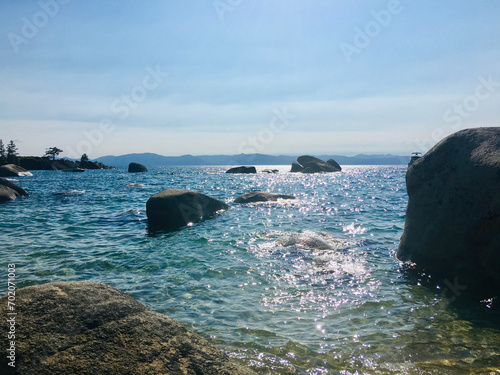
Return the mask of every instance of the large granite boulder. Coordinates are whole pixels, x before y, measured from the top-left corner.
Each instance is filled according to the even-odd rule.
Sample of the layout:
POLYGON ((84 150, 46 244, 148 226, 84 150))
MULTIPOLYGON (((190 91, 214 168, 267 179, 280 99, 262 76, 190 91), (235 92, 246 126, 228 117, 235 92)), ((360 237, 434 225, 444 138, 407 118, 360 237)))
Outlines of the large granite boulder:
POLYGON ((406 176, 406 184, 409 197, 404 230, 397 253, 397 259, 414 262, 437 273, 446 274, 453 283, 453 277, 458 277, 457 282, 462 284, 477 281, 500 288, 500 197, 500 127, 490 127, 461 130, 444 139, 409 167, 406 176))
POLYGON ((128 172, 131 173, 136 173, 147 172, 148 170, 145 166, 139 163, 131 162, 128 167, 128 172))
POLYGON ((192 191, 177 189, 168 189, 150 197, 147 202, 146 209, 150 228, 157 229, 176 229, 191 223, 203 221, 214 216, 219 211, 226 210, 230 207, 225 203, 216 199, 200 193, 192 191))
POLYGON ((5 178, 0 178, 0 203, 7 202, 16 199, 19 195, 25 196, 29 195, 24 189, 8 180, 4 179, 5 178))
POLYGON ((341 171, 341 166, 332 159, 330 159, 326 162, 318 158, 312 156, 306 155, 302 155, 297 158, 298 163, 294 162, 292 163, 291 172, 313 173, 330 172, 336 172, 341 171))
POLYGON ((28 176, 32 176, 32 173, 31 173, 27 170, 17 165, 13 164, 8 164, 0 166, 0 177, 13 177, 28 176))
POLYGON ((246 203, 261 202, 276 201, 279 199, 296 199, 295 196, 291 195, 263 192, 253 191, 255 192, 249 192, 242 195, 238 197, 233 201, 236 203, 246 203))
POLYGON ((226 171, 226 173, 242 173, 246 174, 257 173, 256 168, 253 166, 240 166, 238 167, 233 167, 226 171))
POLYGON ((105 284, 85 282, 58 282, 21 288, 16 291, 15 310, 16 315, 9 315, 7 295, 0 299, 0 316, 4 317, 4 323, 0 325, 0 341, 5 352, 0 356, 0 374, 43 375, 94 374, 128 374, 132 375, 155 374, 253 374, 251 370, 232 360, 228 356, 182 324, 167 316, 154 312, 122 292, 105 284), (8 350, 12 346, 7 334, 12 324, 6 319, 15 319, 15 369, 8 364, 12 359, 8 350))

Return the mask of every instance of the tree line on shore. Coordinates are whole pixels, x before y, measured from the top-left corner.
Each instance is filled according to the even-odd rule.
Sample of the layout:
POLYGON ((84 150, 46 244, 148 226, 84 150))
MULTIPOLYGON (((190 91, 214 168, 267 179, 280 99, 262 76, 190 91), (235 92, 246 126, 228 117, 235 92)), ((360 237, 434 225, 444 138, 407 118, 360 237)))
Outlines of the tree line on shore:
MULTIPOLYGON (((45 153, 42 157, 26 156, 20 156, 16 145, 12 139, 5 147, 2 139, 0 139, 0 165, 11 164, 19 165, 27 163, 33 166, 33 162, 42 161, 46 162, 50 160, 55 162, 58 155, 64 151, 57 147, 51 147, 47 148, 45 153)), ((81 157, 80 161, 73 162, 69 160, 61 159, 64 163, 66 167, 72 167, 68 164, 76 164, 72 166, 78 166, 83 168, 96 169, 101 169, 109 168, 102 163, 90 161, 87 154, 84 153, 81 157)), ((29 169, 45 169, 43 168, 26 168, 29 169)))

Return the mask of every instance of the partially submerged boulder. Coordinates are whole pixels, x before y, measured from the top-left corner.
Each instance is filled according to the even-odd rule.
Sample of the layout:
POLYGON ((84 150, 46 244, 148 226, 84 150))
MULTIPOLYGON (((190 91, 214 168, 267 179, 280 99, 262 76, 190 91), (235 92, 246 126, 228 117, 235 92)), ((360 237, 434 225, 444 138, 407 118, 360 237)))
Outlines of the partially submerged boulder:
POLYGON ((296 197, 292 195, 281 194, 264 192, 255 191, 253 192, 249 192, 242 195, 238 197, 233 201, 236 203, 248 203, 259 202, 276 201, 279 199, 296 199, 296 197))
POLYGON ((226 354, 174 319, 151 310, 119 290, 105 284, 85 282, 58 282, 41 285, 30 286, 16 290, 15 316, 9 315, 7 295, 0 299, 0 314, 7 319, 15 319, 15 369, 7 364, 11 361, 9 349, 11 344, 7 337, 11 325, 8 321, 0 326, 2 347, 6 350, 0 358, 1 374, 48 374, 55 375, 78 374, 128 374, 132 375, 155 374, 253 374, 251 370, 230 359, 226 354))
POLYGON ((312 156, 306 155, 302 155, 297 158, 298 163, 293 162, 291 168, 291 172, 313 173, 330 172, 337 172, 342 170, 339 164, 332 159, 330 159, 326 162, 318 158, 312 156))
POLYGON ((139 163, 131 162, 128 167, 128 172, 131 173, 139 173, 146 172, 148 171, 147 167, 139 163))
POLYGON ((24 189, 10 181, 0 177, 0 203, 7 202, 16 199, 19 195, 25 196, 29 195, 24 189))
MULTIPOLYGON (((309 168, 316 173, 321 172, 334 172, 342 170, 333 165, 315 157, 307 155, 298 156, 297 160, 305 169, 309 168)), ((332 160, 334 159, 329 159, 332 160)))
POLYGON ((461 130, 444 139, 409 167, 406 176, 406 184, 409 197, 404 230, 397 253, 397 258, 404 261, 411 261, 436 273, 445 274, 453 281, 453 277, 459 277, 458 281, 472 280, 500 287, 500 201, 500 127, 490 127, 461 130))
POLYGON ((226 173, 242 173, 246 174, 257 173, 256 168, 253 166, 240 166, 238 167, 233 167, 226 171, 226 173))
POLYGON ((146 210, 150 228, 169 229, 176 229, 184 226, 188 224, 202 221, 212 217, 219 211, 228 209, 229 207, 226 203, 198 192, 178 189, 167 189, 149 198, 146 205, 146 210))
POLYGON ((0 166, 0 177, 13 177, 28 176, 32 176, 32 173, 25 169, 17 165, 13 164, 8 164, 0 166))
POLYGON ((290 173, 291 172, 302 172, 304 168, 305 167, 303 167, 299 164, 296 162, 292 162, 291 169, 290 173))

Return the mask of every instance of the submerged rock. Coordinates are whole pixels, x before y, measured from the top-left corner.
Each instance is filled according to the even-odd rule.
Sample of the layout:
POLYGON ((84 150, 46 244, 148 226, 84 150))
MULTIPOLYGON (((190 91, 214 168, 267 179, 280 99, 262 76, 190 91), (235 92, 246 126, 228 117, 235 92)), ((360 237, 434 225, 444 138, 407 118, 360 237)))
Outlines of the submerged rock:
POLYGON ((128 172, 131 173, 136 173, 147 172, 148 170, 145 166, 139 163, 131 162, 128 167, 128 172))
POLYGON ((0 177, 12 177, 29 176, 33 176, 31 172, 30 172, 26 169, 14 164, 8 164, 0 166, 0 177))
POLYGON ((256 168, 253 166, 240 166, 238 167, 233 167, 226 171, 226 173, 244 173, 246 174, 257 173, 256 168))
MULTIPOLYGON (((78 374, 128 374, 132 375, 155 374, 253 374, 251 370, 230 359, 226 354, 174 319, 151 310, 122 292, 105 284, 85 282, 57 282, 21 288, 16 291, 15 320, 15 369, 8 365, 9 360, 7 352, 0 357, 0 365, 3 374, 13 373, 18 374, 48 374, 55 375, 78 374)), ((6 323, 1 325, 0 330, 4 349, 8 349, 7 332, 10 326, 6 323)), ((0 316, 8 317, 7 295, 0 299, 0 316)))
POLYGON ((5 178, 0 178, 0 203, 7 202, 15 199, 19 196, 25 196, 29 195, 24 189, 8 180, 4 179, 5 178))
POLYGON ((146 205, 146 210, 150 227, 154 228, 173 229, 179 228, 188 224, 205 220, 212 217, 220 210, 226 210, 230 207, 225 203, 216 199, 200 193, 186 190, 176 189, 168 189, 150 197, 146 205))
POLYGON ((406 184, 409 197, 404 230, 397 253, 397 259, 414 262, 437 273, 444 274, 451 277, 460 276, 459 281, 472 280, 500 287, 500 197, 500 127, 492 127, 462 130, 444 139, 409 167, 406 176, 406 184))
POLYGON ((273 193, 261 192, 256 191, 252 192, 248 192, 238 197, 233 201, 236 203, 246 203, 259 202, 276 201, 279 199, 296 199, 296 197, 292 195, 289 195, 273 193))

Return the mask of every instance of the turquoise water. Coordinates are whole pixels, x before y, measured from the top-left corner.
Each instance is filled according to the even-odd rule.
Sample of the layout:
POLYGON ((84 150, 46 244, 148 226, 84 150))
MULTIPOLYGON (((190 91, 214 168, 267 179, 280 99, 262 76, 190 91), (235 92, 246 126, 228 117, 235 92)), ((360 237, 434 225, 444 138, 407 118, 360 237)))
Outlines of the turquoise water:
POLYGON ((16 263, 18 287, 57 281, 90 281, 106 283, 120 289, 154 310, 172 316, 262 374, 439 374, 500 373, 500 342, 498 314, 492 307, 494 300, 463 299, 440 281, 429 286, 407 271, 393 257, 403 230, 407 198, 404 179, 406 168, 398 166, 347 166, 342 173, 308 175, 287 173, 289 166, 262 166, 257 169, 280 169, 280 174, 233 175, 224 173, 227 167, 154 167, 146 174, 129 174, 123 169, 64 173, 57 171, 34 171, 34 177, 12 178, 32 195, 0 206, 0 279, 7 280, 7 263, 16 263), (232 209, 212 219, 169 233, 152 233, 148 231, 145 205, 148 197, 168 188, 195 190, 228 202, 232 209), (256 190, 296 195, 298 200, 244 205, 231 203, 239 194, 256 190))

